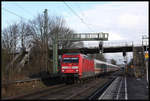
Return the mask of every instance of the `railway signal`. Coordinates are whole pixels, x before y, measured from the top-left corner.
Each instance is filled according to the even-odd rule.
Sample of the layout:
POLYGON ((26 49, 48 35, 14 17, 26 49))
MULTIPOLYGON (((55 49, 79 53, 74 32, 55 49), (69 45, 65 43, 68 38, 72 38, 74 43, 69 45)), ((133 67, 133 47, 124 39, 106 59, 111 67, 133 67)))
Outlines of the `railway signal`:
POLYGON ((126 52, 124 50, 123 52, 123 56, 125 57, 126 56, 126 52))
POLYGON ((148 59, 149 57, 148 53, 145 53, 145 59, 148 59))
POLYGON ((101 40, 99 43, 99 52, 102 53, 103 53, 103 42, 101 40))

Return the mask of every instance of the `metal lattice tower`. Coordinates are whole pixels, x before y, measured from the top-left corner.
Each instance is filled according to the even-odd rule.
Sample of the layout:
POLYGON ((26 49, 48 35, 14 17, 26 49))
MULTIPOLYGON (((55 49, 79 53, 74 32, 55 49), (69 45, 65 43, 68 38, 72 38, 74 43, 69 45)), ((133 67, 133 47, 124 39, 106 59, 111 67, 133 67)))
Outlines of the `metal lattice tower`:
POLYGON ((135 71, 135 76, 138 77, 142 76, 143 75, 145 71, 144 58, 144 54, 143 47, 133 47, 133 63, 135 68, 134 73, 135 71))

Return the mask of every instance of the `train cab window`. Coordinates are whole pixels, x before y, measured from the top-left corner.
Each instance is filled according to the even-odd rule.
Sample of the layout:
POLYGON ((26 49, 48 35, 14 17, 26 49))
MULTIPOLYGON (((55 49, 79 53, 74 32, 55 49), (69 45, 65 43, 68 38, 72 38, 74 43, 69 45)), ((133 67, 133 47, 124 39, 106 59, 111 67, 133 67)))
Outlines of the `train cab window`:
POLYGON ((79 62, 79 58, 64 58, 63 61, 63 63, 78 63, 79 62))

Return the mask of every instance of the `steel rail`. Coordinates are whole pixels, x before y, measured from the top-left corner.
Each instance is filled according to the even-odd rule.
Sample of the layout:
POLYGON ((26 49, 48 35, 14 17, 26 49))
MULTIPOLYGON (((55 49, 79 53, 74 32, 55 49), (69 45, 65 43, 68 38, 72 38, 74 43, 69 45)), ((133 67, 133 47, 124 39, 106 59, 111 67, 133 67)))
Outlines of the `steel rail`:
POLYGON ((86 99, 91 100, 97 100, 99 96, 103 94, 104 91, 108 88, 110 84, 112 84, 113 81, 117 78, 118 74, 117 73, 119 72, 116 72, 112 74, 112 77, 110 81, 109 81, 104 84, 99 88, 91 95, 86 99))
POLYGON ((19 99, 23 99, 32 97, 36 95, 37 97, 37 94, 39 98, 40 94, 44 93, 45 92, 52 90, 50 89, 55 89, 63 87, 65 84, 61 84, 57 85, 51 86, 47 88, 40 89, 37 91, 35 91, 28 93, 16 96, 5 98, 2 99, 7 100, 19 99))
POLYGON ((98 99, 98 98, 107 88, 116 78, 112 78, 108 83, 107 81, 104 85, 103 83, 103 87, 102 85, 99 89, 95 90, 97 91, 95 92, 90 96, 89 95, 88 100, 94 100, 98 99))

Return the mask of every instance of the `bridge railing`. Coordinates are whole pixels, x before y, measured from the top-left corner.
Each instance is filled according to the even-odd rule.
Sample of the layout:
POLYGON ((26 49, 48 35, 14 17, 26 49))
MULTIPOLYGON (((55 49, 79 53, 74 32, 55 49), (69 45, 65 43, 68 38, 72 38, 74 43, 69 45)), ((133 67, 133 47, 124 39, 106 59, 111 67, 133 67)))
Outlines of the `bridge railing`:
POLYGON ((97 41, 102 40, 108 40, 108 33, 104 33, 102 32, 100 33, 91 33, 93 34, 89 33, 83 33, 71 34, 64 37, 63 35, 63 37, 61 36, 58 37, 58 40, 66 40, 79 41, 88 41, 99 40, 97 41))
POLYGON ((141 45, 145 46, 149 46, 148 42, 143 42, 143 44, 141 43, 137 43, 130 41, 132 42, 104 42, 103 45, 105 47, 116 47, 129 46, 143 46, 141 45))
POLYGON ((133 44, 133 42, 104 42, 103 45, 105 47, 118 47, 121 46, 119 47, 124 46, 132 46, 133 44))
MULTIPOLYGON (((107 47, 105 48, 110 47, 123 47, 130 46, 128 47, 135 46, 133 47, 138 46, 143 46, 141 45, 145 46, 149 46, 149 44, 150 43, 146 42, 141 43, 143 42, 138 43, 140 42, 135 42, 131 41, 125 42, 121 41, 123 42, 119 41, 121 42, 109 42, 107 41, 103 43, 103 47, 107 47)), ((88 48, 98 48, 99 46, 98 47, 98 42, 94 44, 92 43, 88 43, 87 45, 87 42, 85 47, 88 48)))

